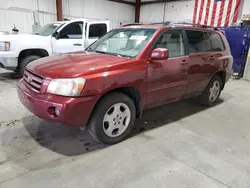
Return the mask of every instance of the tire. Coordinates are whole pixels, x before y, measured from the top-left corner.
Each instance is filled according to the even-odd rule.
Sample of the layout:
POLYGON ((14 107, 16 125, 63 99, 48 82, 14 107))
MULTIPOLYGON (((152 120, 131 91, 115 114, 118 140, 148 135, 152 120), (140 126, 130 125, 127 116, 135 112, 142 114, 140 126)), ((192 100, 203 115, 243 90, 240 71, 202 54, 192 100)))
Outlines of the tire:
POLYGON ((13 71, 16 73, 19 73, 20 72, 19 68, 17 68, 13 71))
POLYGON ((40 56, 32 55, 30 56, 28 56, 22 59, 20 65, 20 75, 23 76, 26 66, 31 62, 40 58, 42 58, 40 56))
POLYGON ((216 103, 220 96, 222 89, 222 81, 220 77, 216 75, 214 76, 213 76, 204 92, 202 94, 199 98, 199 102, 204 105, 209 106, 211 106, 216 103))
POLYGON ((122 93, 115 92, 107 95, 103 97, 96 107, 92 115, 88 124, 88 129, 91 135, 98 141, 104 144, 108 144, 109 145, 118 143, 125 139, 129 134, 132 130, 135 122, 136 116, 136 108, 134 103, 132 99, 126 95, 122 93))

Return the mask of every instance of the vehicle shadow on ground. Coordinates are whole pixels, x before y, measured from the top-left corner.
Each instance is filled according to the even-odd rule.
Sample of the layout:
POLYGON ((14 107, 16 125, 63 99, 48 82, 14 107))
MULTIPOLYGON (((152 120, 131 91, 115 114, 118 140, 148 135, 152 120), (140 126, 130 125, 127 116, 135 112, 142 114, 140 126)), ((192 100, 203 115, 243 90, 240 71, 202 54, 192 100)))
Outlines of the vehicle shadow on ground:
POLYGON ((0 81, 4 81, 15 80, 21 79, 21 78, 20 74, 13 72, 0 72, 0 81))
POLYGON ((184 118, 209 109, 209 108, 213 108, 223 103, 225 99, 219 99, 216 103, 216 104, 210 107, 202 105, 201 105, 194 99, 188 99, 186 100, 169 104, 151 109, 144 111, 143 116, 143 117, 137 120, 136 127, 131 133, 131 137, 136 135, 145 131, 147 131, 163 126, 167 126, 168 124, 182 120, 184 118))
POLYGON ((93 151, 97 149, 101 149, 106 147, 105 145, 101 144, 94 140, 86 129, 82 131, 78 128, 75 128, 42 120, 34 116, 30 116, 22 119, 22 122, 28 132, 33 139, 37 141, 40 145, 53 151, 66 156, 75 156, 79 155, 93 151))
MULTIPOLYGON (((31 137, 35 140, 42 146, 60 154, 67 156, 75 156, 90 152, 98 149, 102 149, 108 146, 99 143, 93 139, 87 130, 81 131, 78 129, 44 121, 39 119, 34 116, 29 117, 22 119, 23 124, 26 128, 31 137)), ((190 99, 179 102, 177 102, 159 107, 148 110, 145 111, 142 118, 136 121, 135 127, 130 136, 131 137, 135 136, 145 131, 148 131, 152 129, 167 125, 173 122, 178 121, 184 118, 208 109, 208 107, 200 105, 193 99, 190 99)), ((224 102, 221 98, 217 103, 217 104, 209 108, 213 108, 224 102)))

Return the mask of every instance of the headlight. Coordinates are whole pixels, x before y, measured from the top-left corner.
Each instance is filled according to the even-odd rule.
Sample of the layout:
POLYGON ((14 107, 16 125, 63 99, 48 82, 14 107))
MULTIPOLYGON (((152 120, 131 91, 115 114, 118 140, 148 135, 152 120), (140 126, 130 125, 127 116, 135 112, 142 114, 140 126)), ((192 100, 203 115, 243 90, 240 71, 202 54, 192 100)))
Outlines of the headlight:
POLYGON ((74 79, 53 79, 49 84, 47 91, 49 93, 65 96, 80 96, 81 93, 84 87, 86 80, 83 78, 76 78, 74 79))
POLYGON ((0 42, 0 51, 9 51, 10 49, 10 42, 0 42))

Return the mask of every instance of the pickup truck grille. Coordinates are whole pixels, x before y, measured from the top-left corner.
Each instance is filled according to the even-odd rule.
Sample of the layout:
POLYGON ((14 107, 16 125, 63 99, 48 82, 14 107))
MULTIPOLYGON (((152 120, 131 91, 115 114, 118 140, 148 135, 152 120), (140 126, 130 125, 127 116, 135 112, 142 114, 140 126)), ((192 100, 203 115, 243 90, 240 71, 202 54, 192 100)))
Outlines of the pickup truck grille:
POLYGON ((30 71, 26 70, 25 70, 23 78, 27 86, 34 91, 38 93, 40 93, 41 88, 43 81, 43 77, 36 74, 30 71))

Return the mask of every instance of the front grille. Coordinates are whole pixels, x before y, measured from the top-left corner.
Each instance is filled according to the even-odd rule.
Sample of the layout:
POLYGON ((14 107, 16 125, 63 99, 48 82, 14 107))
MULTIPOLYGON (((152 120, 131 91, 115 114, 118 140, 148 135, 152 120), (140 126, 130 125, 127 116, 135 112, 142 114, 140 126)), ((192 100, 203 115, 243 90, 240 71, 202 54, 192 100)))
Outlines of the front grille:
POLYGON ((23 78, 27 86, 34 91, 39 93, 40 92, 43 81, 43 77, 36 74, 30 71, 26 70, 25 70, 23 78))

